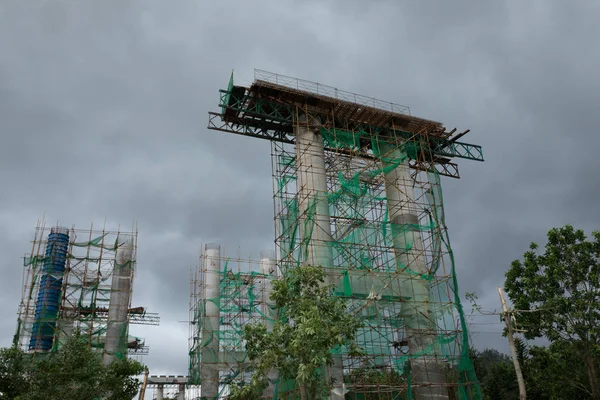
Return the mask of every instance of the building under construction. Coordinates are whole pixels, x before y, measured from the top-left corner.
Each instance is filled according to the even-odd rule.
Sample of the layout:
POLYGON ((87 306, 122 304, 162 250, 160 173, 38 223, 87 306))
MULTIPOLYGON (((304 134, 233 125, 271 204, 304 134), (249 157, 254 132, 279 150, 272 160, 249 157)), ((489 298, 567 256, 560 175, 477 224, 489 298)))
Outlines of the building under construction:
MULTIPOLYGON (((459 178, 457 158, 483 162, 482 147, 458 141, 470 131, 447 130, 442 123, 412 116, 408 107, 380 101, 315 83, 256 70, 254 82, 248 87, 235 84, 232 75, 227 88, 220 91, 220 112, 209 114, 209 129, 266 139, 271 142, 274 185, 276 261, 266 258, 255 268, 233 271, 217 246, 206 247, 193 286, 190 362, 190 383, 201 385, 202 398, 213 399, 224 396, 230 383, 247 380, 253 370, 244 353, 243 323, 262 320, 268 326, 277 320, 277 311, 268 305, 269 281, 300 265, 319 265, 325 268, 336 295, 345 299, 348 310, 364 321, 356 339, 364 354, 352 358, 345 347, 333 349, 334 364, 326 369, 326 377, 335 379, 330 399, 481 399, 480 389, 469 356, 468 333, 458 290, 456 268, 445 220, 440 176, 459 178)), ((268 398, 293 398, 298 395, 295 383, 281 379, 275 373, 264 396, 268 398)))
MULTIPOLYGON (((188 384, 193 398, 205 397, 209 399, 219 398, 227 394, 229 383, 249 380, 251 373, 245 351, 243 338, 244 326, 250 323, 265 323, 270 329, 276 319, 276 311, 270 302, 271 282, 278 277, 276 262, 272 254, 264 251, 258 260, 254 260, 250 257, 243 257, 239 254, 229 255, 226 250, 217 244, 208 244, 204 247, 191 282, 189 358, 188 384), (202 390, 198 394, 197 386, 202 390)), ((265 396, 274 394, 274 385, 265 396)))
POLYGON ((17 328, 13 343, 20 348, 36 355, 60 350, 68 338, 77 332, 86 339, 90 347, 101 352, 105 363, 131 355, 145 355, 149 351, 143 339, 129 334, 129 324, 159 325, 159 314, 147 313, 144 307, 130 307, 136 263, 137 232, 94 230, 92 225, 88 230, 60 227, 47 227, 42 223, 38 223, 32 244, 31 254, 25 255, 22 298, 19 307, 17 328))

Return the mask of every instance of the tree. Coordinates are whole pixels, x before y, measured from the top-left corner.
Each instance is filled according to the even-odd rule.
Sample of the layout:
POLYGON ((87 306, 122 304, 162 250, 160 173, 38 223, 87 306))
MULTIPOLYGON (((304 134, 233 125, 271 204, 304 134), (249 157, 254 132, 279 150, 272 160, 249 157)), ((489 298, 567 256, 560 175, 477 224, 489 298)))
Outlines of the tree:
POLYGON ((264 324, 245 325, 246 350, 248 357, 256 369, 249 384, 242 386, 233 386, 230 398, 235 400, 260 398, 262 392, 268 385, 267 375, 272 368, 278 371, 280 381, 294 380, 299 388, 302 400, 310 400, 320 398, 331 388, 331 382, 325 382, 322 371, 324 366, 333 364, 332 350, 347 346, 351 354, 358 356, 359 352, 353 341, 362 322, 347 311, 344 300, 335 296, 333 292, 333 285, 325 285, 326 272, 321 266, 302 266, 289 270, 283 280, 274 281, 271 298, 281 315, 270 333, 264 324))
POLYGON ((522 260, 515 260, 506 274, 505 288, 516 309, 517 321, 526 329, 525 337, 529 339, 545 337, 552 342, 567 342, 579 353, 587 371, 590 388, 594 399, 600 399, 600 392, 596 370, 596 362, 600 353, 600 231, 592 232, 593 240, 588 241, 584 232, 568 225, 562 228, 554 228, 549 231, 544 253, 540 254, 537 244, 531 243, 529 251, 525 252, 522 260))
POLYGON ((510 357, 493 349, 486 349, 482 351, 478 351, 474 349, 470 349, 470 358, 472 359, 476 374, 481 386, 485 400, 509 400, 518 399, 519 395, 519 391, 514 371, 513 364, 510 357))
MULTIPOLYGON (((588 382, 587 373, 585 365, 579 361, 580 356, 572 343, 564 341, 553 342, 549 347, 536 346, 528 347, 523 341, 519 341, 517 348, 524 375, 527 382, 528 397, 537 400, 570 399, 584 399, 593 398, 588 382)), ((487 349, 480 351, 471 348, 471 356, 481 385, 485 400, 512 400, 520 397, 517 382, 510 357, 492 349, 487 349)))
POLYGON ((593 398, 585 364, 581 362, 580 354, 574 343, 565 341, 556 341, 548 347, 534 346, 529 349, 524 371, 528 384, 528 394, 535 399, 580 399, 593 398))
POLYGON ((105 400, 128 400, 134 397, 140 388, 141 382, 136 376, 141 374, 146 369, 142 364, 134 360, 126 358, 114 361, 105 368, 103 380, 104 393, 106 393, 105 400))
POLYGON ((10 400, 14 399, 19 395, 26 392, 28 388, 27 374, 28 360, 25 354, 16 347, 9 348, 0 349, 0 400, 10 400))
POLYGON ((42 355, 38 355, 34 358, 18 349, 14 348, 3 350, 0 354, 0 363, 2 367, 0 374, 2 378, 0 385, 0 399, 31 400, 88 400, 92 399, 119 400, 129 400, 138 392, 140 381, 134 377, 143 371, 143 366, 138 362, 126 359, 113 362, 108 366, 103 365, 100 354, 89 349, 85 341, 76 335, 67 341, 64 347, 60 351, 42 355), (21 385, 15 391, 15 384, 21 385), (9 377, 6 383, 4 377, 9 377))

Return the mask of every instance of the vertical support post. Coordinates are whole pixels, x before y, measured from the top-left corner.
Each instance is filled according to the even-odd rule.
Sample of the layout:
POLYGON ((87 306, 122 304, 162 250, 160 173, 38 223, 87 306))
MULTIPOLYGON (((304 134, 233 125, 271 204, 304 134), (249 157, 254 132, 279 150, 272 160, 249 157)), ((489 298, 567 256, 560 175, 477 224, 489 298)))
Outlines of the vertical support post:
MULTIPOLYGON (((261 274, 263 274, 262 280, 261 307, 261 311, 265 318, 265 324, 267 328, 267 332, 272 332, 274 327, 274 321, 277 317, 276 313, 271 311, 271 303, 270 296, 272 292, 272 279, 276 279, 277 275, 276 261, 270 258, 264 257, 260 259, 261 274)), ((267 376, 269 380, 269 385, 263 392, 263 398, 269 399, 274 397, 275 393, 275 381, 277 380, 278 374, 277 370, 273 369, 268 372, 267 376)))
POLYGON ((155 399, 158 400, 163 400, 164 398, 164 386, 162 385, 158 385, 155 390, 155 399))
MULTIPOLYGON (((325 166, 325 158, 323 138, 318 130, 319 121, 312 121, 308 115, 299 115, 294 129, 296 140, 295 146, 296 156, 299 213, 300 218, 301 250, 304 265, 318 265, 330 271, 333 266, 333 252, 330 246, 331 238, 331 226, 327 193, 327 180, 325 166)), ((326 368, 326 375, 328 380, 332 379, 336 382, 330 398, 334 400, 343 400, 343 367, 341 355, 335 354, 333 358, 333 365, 326 368)), ((335 284, 334 278, 335 274, 328 274, 330 284, 335 284)))
POLYGON ((301 116, 295 128, 296 142, 296 156, 299 214, 301 219, 300 228, 303 249, 302 250, 303 262, 307 265, 319 265, 325 268, 331 268, 333 264, 333 254, 329 244, 331 240, 331 226, 329 212, 329 206, 327 198, 327 185, 325 165, 324 145, 322 137, 315 126, 306 122, 306 126, 302 125, 308 118, 305 116, 301 116))
POLYGON ((148 367, 145 367, 144 378, 142 385, 140 389, 138 400, 144 400, 147 386, 149 371, 148 367))
POLYGON ((220 282, 221 278, 220 273, 221 262, 220 245, 216 244, 207 244, 205 247, 204 258, 204 269, 203 274, 204 294, 203 298, 204 308, 204 317, 202 321, 201 350, 200 380, 201 388, 201 396, 209 400, 217 399, 219 391, 219 354, 220 306, 219 302, 220 292, 220 282))
POLYGON ((503 317, 508 331, 507 338, 508 336, 509 345, 516 375, 518 383, 520 396, 520 400, 526 400, 526 391, 524 378, 521 369, 517 354, 516 346, 514 341, 512 325, 510 321, 509 313, 507 309, 506 303, 502 289, 502 286, 497 288, 500 297, 503 313, 503 317))
POLYGON ((131 287, 133 252, 133 242, 131 238, 123 239, 117 236, 117 246, 113 271, 109 307, 107 326, 103 359, 105 365, 109 364, 116 359, 125 357, 127 352, 128 336, 128 313, 131 297, 131 287))
POLYGON ((178 389, 177 400, 185 400, 186 387, 185 384, 180 384, 178 389))
POLYGON ((417 400, 428 399, 449 399, 444 372, 440 362, 434 353, 435 349, 436 327, 428 308, 429 294, 428 282, 420 276, 427 272, 423 243, 419 229, 419 213, 414 194, 413 181, 411 176, 406 152, 391 144, 380 143, 384 173, 385 188, 397 270, 399 274, 401 294, 404 299, 401 314, 404 320, 410 356, 412 381, 415 386, 414 392, 417 400), (402 272, 409 268, 412 273, 402 272))

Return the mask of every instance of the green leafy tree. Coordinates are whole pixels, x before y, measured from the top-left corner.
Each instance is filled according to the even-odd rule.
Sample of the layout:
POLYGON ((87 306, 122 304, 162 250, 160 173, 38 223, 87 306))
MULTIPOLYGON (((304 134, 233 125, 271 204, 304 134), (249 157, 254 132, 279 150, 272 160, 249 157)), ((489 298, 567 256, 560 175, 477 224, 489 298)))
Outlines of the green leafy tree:
POLYGON ((481 385, 484 400, 511 400, 519 398, 519 392, 512 362, 508 356, 493 349, 487 349, 480 351, 474 349, 470 349, 470 357, 473 363, 477 377, 481 385))
MULTIPOLYGON (((575 344, 565 341, 557 341, 547 347, 537 346, 528 347, 524 342, 518 340, 517 344, 518 354, 527 386, 527 398, 539 400, 572 399, 588 399, 593 397, 589 384, 585 365, 580 361, 581 357, 575 344)), ((519 398, 519 390, 511 359, 506 355, 492 349, 486 349, 482 351, 471 349, 471 356, 482 388, 484 400, 510 400, 519 398)))
POLYGON ((302 400, 311 400, 327 394, 332 384, 323 379, 323 367, 333 363, 332 351, 348 345, 350 353, 356 355, 360 354, 353 341, 362 322, 348 312, 344 300, 335 296, 333 292, 333 285, 325 285, 326 273, 323 268, 316 266, 302 266, 289 270, 284 279, 273 282, 273 290, 271 298, 281 315, 270 333, 264 324, 245 325, 246 348, 248 357, 254 365, 255 371, 249 384, 242 386, 234 386, 229 399, 236 400, 260 399, 262 391, 268 386, 267 376, 270 370, 275 369, 279 372, 279 381, 294 380, 298 386, 302 400))
POLYGON ((85 341, 76 335, 68 340, 65 345, 60 351, 42 355, 38 355, 34 358, 15 348, 5 349, 0 352, 0 399, 29 400, 89 400, 93 399, 114 400, 130 400, 138 391, 141 382, 135 377, 143 371, 143 366, 136 361, 127 359, 115 361, 108 366, 104 366, 100 354, 89 349, 85 341))
POLYGON ((528 350, 528 356, 524 364, 524 372, 528 385, 528 397, 536 399, 585 399, 594 398, 590 387, 585 364, 581 362, 581 356, 576 344, 566 341, 556 341, 548 347, 534 346, 528 350))
POLYGON ((532 243, 529 251, 525 252, 522 260, 515 260, 506 274, 505 288, 516 309, 517 322, 526 329, 525 337, 530 339, 544 336, 552 342, 566 342, 580 354, 579 358, 586 368, 591 392, 594 399, 600 399, 600 392, 596 370, 596 364, 600 350, 600 231, 592 232, 593 239, 588 241, 584 232, 568 225, 562 228, 551 229, 548 233, 548 240, 544 252, 540 254, 538 244, 532 243))
POLYGON ((14 399, 19 395, 25 393, 28 389, 27 371, 29 363, 29 359, 22 351, 15 347, 0 349, 0 400, 10 400, 14 399))
POLYGON ((140 375, 145 369, 142 364, 134 360, 125 358, 113 362, 105 368, 103 379, 103 387, 105 395, 104 399, 109 400, 128 400, 134 397, 138 391, 141 385, 141 381, 136 376, 140 375))

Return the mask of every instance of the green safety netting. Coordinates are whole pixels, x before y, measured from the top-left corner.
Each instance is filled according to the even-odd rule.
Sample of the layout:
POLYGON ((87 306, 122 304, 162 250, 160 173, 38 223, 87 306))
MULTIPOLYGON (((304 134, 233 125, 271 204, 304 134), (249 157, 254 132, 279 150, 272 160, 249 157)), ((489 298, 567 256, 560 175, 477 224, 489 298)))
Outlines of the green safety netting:
MULTIPOLYGON (((317 214, 319 202, 327 202, 331 224, 331 240, 319 245, 328 247, 332 255, 333 265, 324 266, 337 283, 335 293, 346 300, 348 309, 365 322, 356 339, 365 354, 357 358, 349 357, 344 347, 334 350, 344 358, 345 381, 349 388, 346 399, 412 399, 423 384, 423 377, 411 367, 414 360, 422 359, 440 366, 451 399, 481 399, 481 393, 469 355, 468 332, 459 294, 454 259, 446 227, 439 175, 434 171, 422 173, 416 193, 416 220, 401 220, 390 218, 383 178, 416 157, 421 150, 418 143, 393 144, 370 132, 320 129, 326 148, 356 150, 367 143, 372 152, 372 161, 368 163, 347 163, 343 166, 327 165, 328 189, 327 193, 314 193, 301 210, 297 193, 296 156, 282 145, 275 153, 276 163, 277 242, 279 249, 279 265, 282 272, 306 262, 310 246, 314 246, 313 231, 319 228, 317 214), (424 323, 428 331, 419 347, 408 348, 406 339, 423 327, 424 323)), ((261 274, 254 272, 234 274, 226 265, 221 272, 220 295, 218 299, 205 299, 201 302, 218 304, 221 314, 220 327, 207 327, 208 320, 202 316, 203 306, 196 317, 204 336, 190 350, 190 377, 199 385, 201 363, 218 362, 223 355, 213 354, 212 359, 202 358, 202 348, 218 338, 221 353, 229 354, 230 372, 220 377, 222 384, 248 377, 244 371, 243 324, 250 322, 272 320, 277 316, 272 308, 266 316, 258 305, 253 281, 261 274)), ((295 394, 295 383, 291 381, 276 381, 276 398, 287 398, 295 394)))
MULTIPOLYGON (((200 376, 202 365, 221 363, 225 363, 233 367, 221 372, 220 382, 224 385, 243 377, 244 364, 247 358, 244 347, 243 339, 244 325, 253 322, 275 322, 277 311, 272 305, 262 306, 266 301, 257 282, 263 279, 273 280, 273 276, 253 271, 244 272, 234 271, 230 266, 230 262, 226 261, 220 271, 219 297, 204 299, 199 303, 192 318, 197 325, 198 336, 194 338, 194 343, 189 352, 189 362, 188 383, 193 384, 200 384, 200 376), (211 320, 206 317, 206 304, 212 304, 217 306, 219 310, 219 326, 211 326, 211 320), (216 353, 212 348, 213 341, 218 341, 220 352, 216 353)), ((226 386, 222 386, 221 391, 226 390, 226 386)))
MULTIPOLYGON (((122 245, 117 238, 114 242, 107 243, 104 240, 108 233, 105 234, 86 242, 73 242, 69 244, 74 247, 85 248, 89 247, 111 251, 116 251, 122 245)), ((37 255, 24 257, 24 267, 42 265, 44 261, 49 260, 49 256, 37 255)), ((101 260, 99 256, 94 257, 74 256, 70 251, 67 257, 79 260, 86 260, 92 262, 97 262, 101 260)))
POLYGON ((221 110, 224 115, 226 108, 226 107, 229 103, 234 82, 233 80, 234 76, 232 71, 228 84, 227 92, 224 95, 222 101, 223 106, 222 106, 221 110))
MULTIPOLYGON (((110 300, 112 272, 126 269, 133 271, 136 264, 134 260, 126 260, 120 263, 116 257, 116 251, 125 243, 117 236, 109 237, 110 233, 106 233, 88 241, 70 242, 70 247, 83 249, 79 253, 69 250, 67 257, 72 264, 85 262, 95 265, 93 274, 97 274, 94 281, 84 278, 85 282, 77 280, 82 277, 70 279, 66 287, 66 293, 70 299, 64 301, 64 307, 78 310, 76 315, 64 317, 56 326, 52 351, 58 351, 63 345, 65 340, 76 330, 88 341, 91 347, 100 349, 105 347, 107 321, 105 315, 98 317, 96 309, 107 310, 110 300), (95 253, 91 253, 88 249, 94 249, 95 253)), ((28 298, 32 301, 39 277, 37 271, 52 257, 37 254, 24 257, 24 267, 29 269, 33 272, 29 286, 28 298)), ((120 338, 119 347, 114 355, 119 359, 126 357, 128 350, 128 342, 133 340, 141 342, 141 338, 128 336, 128 322, 119 323, 116 335, 120 338)), ((18 344, 19 336, 26 335, 30 327, 26 326, 19 319, 17 332, 13 341, 18 344)))

